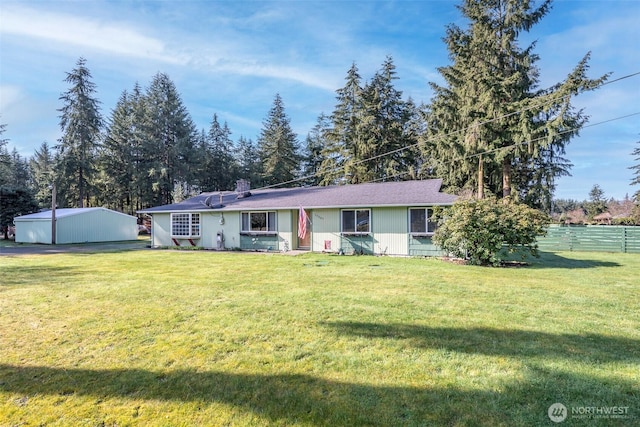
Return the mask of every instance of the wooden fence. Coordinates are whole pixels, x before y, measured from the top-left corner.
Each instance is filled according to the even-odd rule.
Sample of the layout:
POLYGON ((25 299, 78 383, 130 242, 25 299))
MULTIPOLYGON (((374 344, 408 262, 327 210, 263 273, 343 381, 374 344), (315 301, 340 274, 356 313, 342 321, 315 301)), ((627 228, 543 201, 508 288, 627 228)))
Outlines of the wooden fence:
POLYGON ((559 226, 551 225, 547 231, 547 236, 538 238, 538 245, 540 250, 551 251, 590 251, 636 253, 640 253, 640 227, 626 226, 559 226))

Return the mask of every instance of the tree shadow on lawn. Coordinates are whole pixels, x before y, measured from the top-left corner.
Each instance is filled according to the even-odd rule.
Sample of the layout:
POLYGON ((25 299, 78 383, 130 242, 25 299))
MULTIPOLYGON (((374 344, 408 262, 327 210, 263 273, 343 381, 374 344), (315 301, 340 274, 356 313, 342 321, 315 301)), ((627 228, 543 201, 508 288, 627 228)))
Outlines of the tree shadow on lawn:
MULTIPOLYGON (((139 399, 184 402, 212 402, 228 404, 253 413, 277 424, 299 423, 317 425, 484 425, 488 426, 513 425, 548 425, 547 408, 560 399, 567 404, 571 402, 593 402, 593 396, 600 392, 615 399, 615 404, 629 406, 639 403, 638 398, 631 395, 632 383, 607 384, 590 377, 580 377, 538 369, 530 369, 525 375, 525 379, 497 385, 486 389, 462 389, 454 387, 431 387, 379 386, 336 381, 300 374, 281 374, 263 375, 208 371, 204 372, 185 370, 162 372, 132 369, 94 370, 0 364, 0 391, 19 394, 14 400, 23 402, 34 396, 56 396, 58 405, 75 396, 90 396, 100 399, 111 398, 131 398, 139 405, 139 399)), ((79 403, 70 401, 73 406, 79 403)))
POLYGON ((25 265, 17 266, 7 266, 0 268, 1 279, 0 284, 0 288, 12 286, 22 286, 45 285, 54 280, 64 279, 68 284, 72 277, 81 274, 72 267, 49 266, 37 265, 25 265))
POLYGON ((538 268, 553 268, 576 269, 581 269, 601 267, 619 267, 622 265, 616 262, 604 261, 593 259, 574 259, 564 257, 554 252, 540 251, 540 257, 537 258, 528 254, 523 254, 523 257, 518 254, 505 254, 505 261, 522 261, 529 264, 533 267, 538 268))
POLYGON ((617 361, 640 363, 640 340, 591 334, 578 335, 574 334, 552 334, 543 332, 505 329, 497 329, 477 327, 473 328, 457 328, 435 327, 407 324, 389 324, 354 322, 329 322, 323 324, 341 334, 369 338, 379 338, 408 341, 413 345, 420 348, 443 349, 470 354, 480 354, 492 356, 535 357, 561 359, 569 359, 591 363, 599 363, 617 361))

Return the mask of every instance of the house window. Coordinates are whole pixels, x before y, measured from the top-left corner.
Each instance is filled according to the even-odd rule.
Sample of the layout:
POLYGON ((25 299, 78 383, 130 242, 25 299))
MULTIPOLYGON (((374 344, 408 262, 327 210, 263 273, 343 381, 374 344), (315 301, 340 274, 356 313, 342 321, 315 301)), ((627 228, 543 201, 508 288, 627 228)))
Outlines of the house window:
POLYGON ((247 233, 272 233, 276 232, 276 211, 270 211, 268 212, 242 212, 242 218, 241 231, 247 233))
POLYGON ((177 237, 191 238, 192 237, 200 237, 200 213, 175 213, 171 215, 171 232, 172 236, 177 237))
POLYGON ((359 210, 342 210, 342 233, 366 234, 370 232, 370 219, 371 213, 369 209, 363 209, 359 210))
POLYGON ((433 210, 428 208, 411 208, 409 211, 410 233, 416 235, 432 235, 437 227, 437 222, 433 221, 433 210))

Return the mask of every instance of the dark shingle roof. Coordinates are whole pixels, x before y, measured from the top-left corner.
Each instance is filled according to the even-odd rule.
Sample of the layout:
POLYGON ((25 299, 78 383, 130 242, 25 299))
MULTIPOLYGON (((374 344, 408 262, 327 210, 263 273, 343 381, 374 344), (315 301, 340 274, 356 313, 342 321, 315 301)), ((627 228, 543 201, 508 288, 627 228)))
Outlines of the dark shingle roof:
POLYGON ((455 202, 456 196, 439 192, 443 180, 437 179, 431 180, 387 182, 318 187, 304 187, 273 189, 252 190, 249 197, 240 198, 233 192, 223 193, 222 206, 220 206, 220 192, 204 193, 179 203, 155 207, 139 211, 141 213, 172 212, 179 211, 212 210, 234 211, 239 210, 264 210, 308 208, 345 208, 391 206, 416 206, 449 205, 455 202), (212 208, 206 205, 207 197, 212 208))

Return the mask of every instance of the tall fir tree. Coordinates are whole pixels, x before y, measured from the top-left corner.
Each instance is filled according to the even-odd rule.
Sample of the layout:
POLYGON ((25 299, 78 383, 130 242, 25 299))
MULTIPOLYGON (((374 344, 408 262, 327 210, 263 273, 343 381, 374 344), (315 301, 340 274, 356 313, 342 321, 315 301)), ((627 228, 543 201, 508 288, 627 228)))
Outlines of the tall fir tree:
POLYGON ((565 80, 547 89, 538 90, 539 70, 535 64, 539 58, 533 51, 534 43, 523 50, 518 44, 518 34, 528 31, 551 10, 551 0, 546 0, 536 8, 531 0, 463 0, 459 10, 470 23, 466 30, 454 25, 448 26, 445 40, 453 65, 438 68, 447 85, 431 84, 435 94, 429 109, 428 120, 428 133, 422 142, 423 155, 426 159, 423 174, 442 177, 449 191, 473 189, 480 199, 486 191, 502 197, 510 197, 514 193, 526 198, 531 205, 539 207, 549 203, 554 187, 554 179, 568 172, 569 163, 562 157, 565 145, 576 135, 587 119, 582 111, 575 111, 571 105, 571 98, 581 92, 597 88, 606 78, 590 79, 586 76, 589 54, 583 58, 565 80), (545 167, 543 174, 530 174, 533 169, 545 167))
POLYGON ((158 73, 154 77, 145 95, 145 105, 144 134, 141 148, 141 152, 144 159, 144 171, 148 179, 149 187, 152 191, 151 198, 145 198, 142 205, 149 206, 172 203, 173 199, 172 193, 176 184, 185 184, 189 185, 193 182, 197 164, 195 147, 197 139, 197 130, 174 84, 166 73, 158 73))
POLYGON ((296 134, 291 130, 290 121, 285 112, 283 101, 279 94, 276 94, 273 104, 263 125, 258 143, 259 156, 263 167, 262 176, 263 184, 267 186, 285 184, 292 186, 291 181, 295 180, 300 167, 299 145, 296 134))
POLYGON ((408 176, 414 161, 415 151, 413 147, 417 142, 416 136, 410 130, 410 123, 414 118, 413 106, 402 99, 402 92, 394 87, 393 81, 398 79, 392 57, 387 57, 381 68, 364 88, 362 92, 362 112, 357 127, 357 165, 355 169, 358 173, 357 182, 401 180, 408 176))
POLYGON ((52 199, 52 191, 51 187, 54 175, 54 167, 55 157, 47 142, 43 142, 39 148, 35 150, 34 154, 29 161, 31 173, 31 180, 35 198, 38 204, 42 208, 46 208, 51 207, 52 199))
POLYGON ((302 160, 302 169, 301 174, 303 178, 301 184, 305 186, 316 186, 321 184, 322 180, 321 171, 322 165, 325 160, 325 156, 324 151, 327 144, 327 134, 330 127, 330 118, 323 113, 318 118, 316 124, 306 137, 302 160))
POLYGON ((208 133, 205 136, 205 141, 204 150, 202 154, 203 168, 199 182, 201 186, 201 191, 216 191, 229 190, 234 188, 237 175, 237 167, 234 156, 234 144, 230 137, 231 133, 226 122, 221 125, 216 114, 214 114, 208 133))
POLYGON ((96 86, 92 81, 92 76, 86 65, 86 60, 81 57, 77 62, 76 67, 67 75, 65 82, 70 83, 70 88, 59 97, 64 104, 60 111, 60 124, 62 135, 56 148, 60 154, 59 163, 57 167, 61 184, 60 195, 64 196, 64 202, 68 204, 75 204, 79 207, 84 207, 86 202, 89 198, 89 193, 95 177, 95 162, 97 151, 99 147, 103 122, 99 108, 99 101, 95 98, 96 86))
POLYGON ((360 157, 358 151, 358 129, 362 112, 362 88, 361 77, 357 66, 354 62, 347 73, 345 85, 336 91, 336 97, 337 103, 331 116, 331 127, 327 133, 327 143, 322 153, 324 158, 319 171, 321 185, 331 185, 358 182, 357 168, 357 161, 360 157))
POLYGON ((106 206, 131 214, 135 212, 135 191, 134 187, 136 171, 135 147, 137 122, 134 113, 135 101, 127 91, 123 91, 112 112, 100 156, 101 176, 101 195, 106 206))
POLYGON ((417 147, 419 124, 418 110, 412 102, 403 100, 401 91, 395 88, 394 81, 398 79, 392 57, 387 57, 380 70, 376 72, 371 81, 363 85, 356 64, 352 64, 347 74, 345 86, 337 91, 337 104, 331 116, 331 127, 327 130, 325 146, 322 152, 323 161, 319 169, 320 184, 324 185, 405 179, 415 177, 416 164, 419 159, 417 147))
POLYGON ((240 136, 236 146, 235 157, 238 168, 238 178, 246 180, 255 186, 261 186, 262 182, 261 178, 262 172, 262 165, 259 158, 257 145, 250 139, 240 136))

